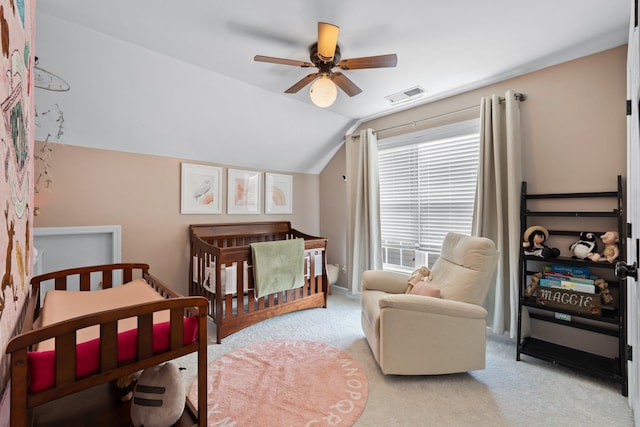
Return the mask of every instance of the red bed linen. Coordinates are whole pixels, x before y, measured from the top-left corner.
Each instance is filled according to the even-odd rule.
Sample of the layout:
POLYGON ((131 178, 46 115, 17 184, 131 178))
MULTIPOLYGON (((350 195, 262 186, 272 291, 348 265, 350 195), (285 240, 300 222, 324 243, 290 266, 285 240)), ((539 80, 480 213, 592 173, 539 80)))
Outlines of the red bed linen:
MULTIPOLYGON (((55 385, 55 349, 45 351, 36 351, 28 353, 29 379, 29 392, 33 393, 51 388, 55 385)), ((90 340, 76 345, 76 377, 81 378, 99 372, 100 338, 90 340)), ((132 329, 118 334, 118 362, 121 363, 133 360, 137 357, 137 329, 132 329)), ((170 322, 153 324, 153 350, 155 354, 169 349, 170 331, 170 322)), ((187 345, 194 342, 197 338, 198 320, 196 316, 184 318, 184 335, 183 343, 187 345)))

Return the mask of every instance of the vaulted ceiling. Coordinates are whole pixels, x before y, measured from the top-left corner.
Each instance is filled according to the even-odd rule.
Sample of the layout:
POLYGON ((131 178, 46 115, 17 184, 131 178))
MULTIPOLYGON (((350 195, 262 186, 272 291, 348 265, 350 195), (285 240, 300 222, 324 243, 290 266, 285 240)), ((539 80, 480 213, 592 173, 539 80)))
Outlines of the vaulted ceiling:
POLYGON ((36 4, 36 53, 41 67, 65 79, 72 88, 67 93, 36 89, 36 137, 67 144, 158 155, 251 168, 291 172, 319 173, 343 142, 344 135, 362 121, 432 101, 627 43, 629 2, 622 0, 541 0, 533 2, 506 0, 402 0, 398 1, 378 0, 233 0, 193 0, 182 2, 159 0, 38 0, 36 4), (329 22, 340 27, 338 41, 343 59, 395 53, 399 61, 394 68, 343 70, 344 74, 363 91, 352 98, 339 90, 336 102, 325 110, 310 103, 308 86, 293 95, 284 91, 312 71, 307 68, 253 61, 256 54, 309 62, 309 48, 317 39, 317 22, 329 22), (394 106, 384 97, 417 86, 424 88, 424 95, 410 102, 394 106))

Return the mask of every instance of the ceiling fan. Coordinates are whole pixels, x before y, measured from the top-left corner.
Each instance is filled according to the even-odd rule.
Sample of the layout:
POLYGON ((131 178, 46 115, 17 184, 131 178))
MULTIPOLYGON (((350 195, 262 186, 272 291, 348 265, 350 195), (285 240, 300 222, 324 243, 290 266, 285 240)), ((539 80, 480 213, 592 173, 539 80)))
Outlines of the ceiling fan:
POLYGON ((398 57, 394 54, 347 59, 341 59, 340 47, 337 43, 340 27, 328 23, 318 22, 318 40, 310 48, 310 62, 259 55, 254 56, 254 61, 288 65, 296 66, 304 68, 316 67, 319 71, 307 75, 290 87, 284 93, 296 93, 314 80, 310 90, 311 99, 318 107, 328 107, 335 101, 337 94, 336 85, 351 97, 356 95, 363 91, 356 84, 340 71, 333 71, 334 66, 343 70, 351 70, 373 68, 396 67, 398 57))

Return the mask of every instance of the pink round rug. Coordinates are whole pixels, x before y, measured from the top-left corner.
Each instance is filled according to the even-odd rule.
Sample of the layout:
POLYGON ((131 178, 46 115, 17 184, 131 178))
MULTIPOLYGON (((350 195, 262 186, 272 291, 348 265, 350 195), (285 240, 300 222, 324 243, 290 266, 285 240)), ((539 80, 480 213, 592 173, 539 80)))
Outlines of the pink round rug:
MULTIPOLYGON (((256 343, 229 352, 208 365, 208 395, 207 399, 208 413, 208 425, 261 426, 351 426, 363 412, 368 394, 368 384, 364 371, 352 357, 343 351, 325 343, 300 340, 281 339, 256 343)), ((190 402, 197 402, 197 382, 193 383, 189 393, 190 402)))

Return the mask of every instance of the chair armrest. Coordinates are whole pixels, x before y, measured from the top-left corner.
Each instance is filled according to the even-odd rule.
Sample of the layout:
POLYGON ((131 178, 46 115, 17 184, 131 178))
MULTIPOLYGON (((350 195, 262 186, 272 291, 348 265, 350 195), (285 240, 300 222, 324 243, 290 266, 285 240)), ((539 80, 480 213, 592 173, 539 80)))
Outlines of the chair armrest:
POLYGON ((375 290, 393 294, 404 294, 409 285, 408 280, 408 276, 404 274, 394 272, 378 270, 369 270, 362 273, 362 290, 375 290))
POLYGON ((380 309, 389 308, 443 315, 462 318, 481 319, 486 318, 487 312, 483 307, 473 304, 458 301, 411 294, 398 294, 394 295, 389 295, 384 297, 379 300, 379 305, 380 309))

